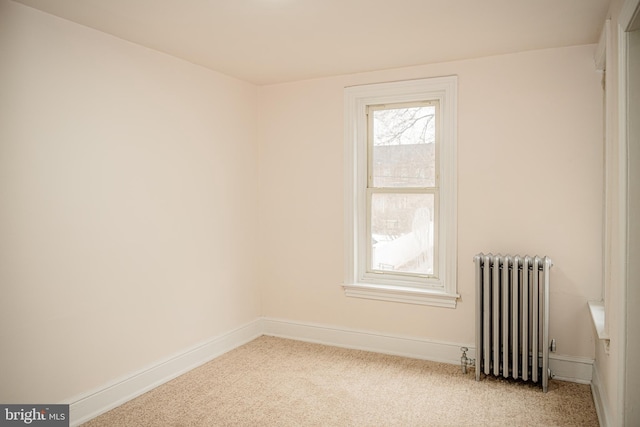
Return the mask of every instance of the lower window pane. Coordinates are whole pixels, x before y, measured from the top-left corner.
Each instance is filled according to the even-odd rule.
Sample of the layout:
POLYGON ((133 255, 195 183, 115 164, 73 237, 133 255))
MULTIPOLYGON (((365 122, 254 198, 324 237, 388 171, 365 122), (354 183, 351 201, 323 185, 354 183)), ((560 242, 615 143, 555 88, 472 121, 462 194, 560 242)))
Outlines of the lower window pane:
POLYGON ((434 274, 434 194, 378 193, 373 193, 371 203, 371 231, 370 266, 371 270, 419 274, 434 274))

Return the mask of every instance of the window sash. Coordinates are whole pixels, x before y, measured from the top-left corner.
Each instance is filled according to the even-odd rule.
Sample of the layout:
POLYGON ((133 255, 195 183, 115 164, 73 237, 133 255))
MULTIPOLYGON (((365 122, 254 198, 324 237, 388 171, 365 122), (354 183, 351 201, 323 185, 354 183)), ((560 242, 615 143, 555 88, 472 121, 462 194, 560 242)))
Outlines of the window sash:
POLYGON ((389 104, 367 105, 365 113, 367 122, 367 170, 362 172, 367 174, 365 193, 366 191, 366 224, 365 239, 360 239, 360 245, 366 246, 359 249, 365 256, 364 265, 360 265, 363 272, 363 279, 375 280, 410 281, 419 285, 428 286, 428 279, 439 279, 439 269, 440 248, 438 240, 440 219, 439 214, 440 199, 439 178, 439 159, 440 113, 438 100, 422 100, 418 101, 390 103, 389 104), (435 138, 434 143, 434 186, 402 186, 394 187, 374 185, 374 136, 374 115, 375 111, 409 108, 415 107, 434 107, 435 138), (374 194, 433 194, 433 247, 432 274, 414 272, 406 272, 385 270, 374 268, 373 261, 373 217, 372 201, 374 194))
MULTIPOLYGON (((401 102, 385 104, 371 105, 365 105, 367 144, 367 181, 367 188, 371 187, 386 188, 383 186, 374 186, 373 163, 374 156, 373 152, 374 142, 374 111, 418 107, 426 107, 430 106, 435 108, 435 115, 434 119, 435 125, 435 139, 434 143, 435 149, 434 157, 435 161, 434 167, 435 169, 434 186, 426 186, 422 187, 418 186, 408 187, 409 188, 439 188, 440 170, 440 162, 439 158, 440 146, 440 124, 441 120, 440 111, 440 101, 435 100, 427 100, 408 102, 401 102)), ((404 187, 387 187, 390 188, 406 188, 404 187)))
POLYGON ((360 250, 366 254, 365 264, 363 270, 363 278, 368 279, 381 280, 379 279, 406 281, 407 280, 416 282, 417 285, 428 286, 428 279, 439 279, 439 261, 440 256, 439 243, 439 221, 440 191, 436 188, 366 188, 366 233, 365 231, 366 240, 365 247, 360 250), (430 194, 434 196, 433 221, 434 226, 433 231, 434 235, 433 240, 433 272, 430 274, 424 274, 413 272, 405 272, 377 269, 373 267, 373 251, 372 200, 375 194, 430 194))

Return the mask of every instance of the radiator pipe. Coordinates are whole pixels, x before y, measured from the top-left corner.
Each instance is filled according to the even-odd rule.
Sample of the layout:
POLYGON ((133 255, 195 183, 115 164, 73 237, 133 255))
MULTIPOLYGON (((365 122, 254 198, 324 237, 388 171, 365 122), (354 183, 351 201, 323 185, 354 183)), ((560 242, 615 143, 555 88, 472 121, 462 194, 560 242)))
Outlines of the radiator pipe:
POLYGON ((467 374, 467 367, 469 359, 468 358, 466 354, 466 351, 468 351, 468 348, 466 347, 461 347, 461 349, 463 353, 461 357, 461 364, 462 372, 463 374, 467 374))

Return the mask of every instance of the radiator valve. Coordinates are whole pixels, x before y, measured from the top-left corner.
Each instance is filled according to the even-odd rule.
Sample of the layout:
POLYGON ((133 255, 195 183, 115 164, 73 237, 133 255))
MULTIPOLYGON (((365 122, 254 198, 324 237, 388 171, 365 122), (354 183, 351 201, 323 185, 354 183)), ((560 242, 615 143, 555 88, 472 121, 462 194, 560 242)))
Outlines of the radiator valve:
POLYGON ((470 360, 465 353, 469 350, 468 349, 467 347, 461 347, 461 351, 463 352, 461 358, 461 364, 462 372, 463 374, 467 374, 467 366, 472 363, 473 363, 471 358, 470 360))

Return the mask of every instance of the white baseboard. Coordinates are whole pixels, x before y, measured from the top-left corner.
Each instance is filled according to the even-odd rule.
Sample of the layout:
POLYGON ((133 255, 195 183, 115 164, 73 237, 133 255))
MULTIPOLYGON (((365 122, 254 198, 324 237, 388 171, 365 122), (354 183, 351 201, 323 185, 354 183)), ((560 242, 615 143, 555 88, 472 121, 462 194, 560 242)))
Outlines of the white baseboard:
MULTIPOLYGON (((460 364, 461 353, 460 347, 468 347, 467 357, 475 359, 475 347, 469 344, 445 342, 324 325, 269 318, 258 318, 243 326, 117 380, 65 402, 70 404, 70 426, 75 427, 142 394, 262 335, 274 336, 347 348, 363 350, 452 364, 460 364)), ((557 355, 551 355, 550 360, 550 368, 557 379, 574 382, 589 384, 592 378, 593 364, 592 359, 557 355)), ((594 390, 594 398, 600 390, 594 390)), ((601 411, 606 409, 603 405, 601 411)))
POLYGON ((561 355, 555 354, 550 354, 549 359, 549 367, 552 372, 554 378, 558 380, 584 384, 591 384, 593 366, 594 360, 589 358, 561 355))
POLYGON ((593 368, 593 377, 591 385, 591 388, 595 406, 599 421, 601 427, 608 427, 612 425, 610 420, 611 420, 609 413, 609 407, 606 402, 606 395, 604 392, 600 376, 597 368, 597 364, 594 363, 593 368))
POLYGON ((77 426, 144 393, 221 355, 262 335, 262 323, 259 318, 245 325, 152 365, 90 392, 69 400, 70 408, 70 426, 77 426))
MULTIPOLYGON (((296 322, 279 319, 263 318, 263 330, 265 335, 275 336, 348 348, 357 349, 453 364, 460 364, 461 353, 460 347, 468 347, 467 357, 475 359, 475 346, 468 343, 454 343, 383 334, 375 332, 356 330, 324 325, 296 322)), ((551 354, 549 362, 549 366, 556 379, 566 381, 586 384, 590 384, 592 376, 593 359, 551 354)))
POLYGON ((434 341, 393 335, 387 335, 368 331, 356 330, 324 325, 288 321, 279 319, 263 318, 263 331, 265 335, 274 336, 347 348, 401 356, 446 363, 459 364, 461 355, 460 347, 465 346, 469 347, 468 357, 473 358, 475 351, 469 346, 464 344, 434 341))

